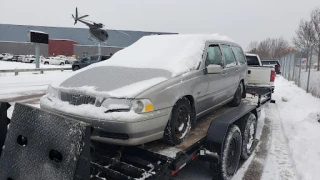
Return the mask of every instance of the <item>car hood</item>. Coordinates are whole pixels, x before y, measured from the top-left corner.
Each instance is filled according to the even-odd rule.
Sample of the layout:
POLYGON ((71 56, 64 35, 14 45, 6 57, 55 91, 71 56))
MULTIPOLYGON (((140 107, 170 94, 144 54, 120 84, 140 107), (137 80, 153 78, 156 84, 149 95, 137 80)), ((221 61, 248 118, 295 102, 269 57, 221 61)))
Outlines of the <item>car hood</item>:
POLYGON ((159 69, 141 68, 134 68, 111 66, 103 66, 101 67, 96 67, 82 70, 81 72, 76 73, 62 82, 59 86, 61 90, 65 89, 65 91, 70 90, 82 91, 82 93, 95 95, 100 94, 103 96, 123 98, 132 98, 144 91, 172 77, 169 71, 159 69))

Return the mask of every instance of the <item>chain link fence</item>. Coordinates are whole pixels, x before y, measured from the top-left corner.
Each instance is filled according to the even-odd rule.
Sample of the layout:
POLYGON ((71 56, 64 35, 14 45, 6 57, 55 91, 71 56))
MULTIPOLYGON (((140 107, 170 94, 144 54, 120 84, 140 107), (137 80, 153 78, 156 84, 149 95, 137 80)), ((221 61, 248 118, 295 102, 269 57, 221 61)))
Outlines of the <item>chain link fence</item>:
POLYGON ((292 53, 282 57, 280 59, 281 72, 283 77, 290 81, 294 81, 296 85, 297 85, 303 89, 308 93, 310 93, 314 96, 320 98, 320 71, 318 71, 318 56, 313 54, 311 49, 308 56, 307 54, 309 53, 298 52, 292 53))

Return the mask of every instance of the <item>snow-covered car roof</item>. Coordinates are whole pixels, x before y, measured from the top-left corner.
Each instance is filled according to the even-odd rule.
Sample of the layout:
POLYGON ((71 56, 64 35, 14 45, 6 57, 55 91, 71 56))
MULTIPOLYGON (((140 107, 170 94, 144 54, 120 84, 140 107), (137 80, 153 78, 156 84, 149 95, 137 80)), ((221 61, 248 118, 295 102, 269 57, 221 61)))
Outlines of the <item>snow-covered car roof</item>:
POLYGON ((109 60, 98 63, 93 65, 87 68, 92 68, 100 66, 118 66, 122 67, 143 68, 162 69, 171 72, 173 77, 179 75, 196 68, 199 66, 199 62, 201 61, 206 41, 224 41, 233 42, 230 38, 216 34, 203 34, 201 35, 161 35, 145 36, 140 39, 136 42, 130 46, 124 49, 119 51, 112 56, 109 60))

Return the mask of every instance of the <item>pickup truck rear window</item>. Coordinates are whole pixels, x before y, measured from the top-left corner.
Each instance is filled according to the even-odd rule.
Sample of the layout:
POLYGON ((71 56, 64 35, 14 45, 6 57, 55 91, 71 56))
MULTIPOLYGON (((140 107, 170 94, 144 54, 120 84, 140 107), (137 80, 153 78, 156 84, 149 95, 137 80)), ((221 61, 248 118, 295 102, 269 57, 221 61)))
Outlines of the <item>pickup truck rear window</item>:
POLYGON ((277 61, 261 61, 263 65, 279 65, 279 62, 277 61))
POLYGON ((247 61, 247 65, 250 66, 260 66, 258 58, 255 56, 246 56, 247 61))

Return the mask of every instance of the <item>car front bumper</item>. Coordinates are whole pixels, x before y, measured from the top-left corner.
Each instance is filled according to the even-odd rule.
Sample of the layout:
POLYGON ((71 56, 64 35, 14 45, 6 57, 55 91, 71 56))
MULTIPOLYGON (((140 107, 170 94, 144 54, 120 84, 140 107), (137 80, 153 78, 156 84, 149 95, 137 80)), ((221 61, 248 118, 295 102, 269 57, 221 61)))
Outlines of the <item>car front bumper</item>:
MULTIPOLYGON (((159 139, 163 137, 164 130, 166 126, 170 116, 172 108, 167 108, 143 114, 134 118, 130 117, 132 114, 128 112, 128 121, 121 121, 114 119, 105 119, 80 116, 74 113, 71 113, 65 110, 54 108, 48 103, 50 103, 45 96, 41 98, 41 109, 42 109, 81 121, 91 124, 94 128, 91 137, 92 140, 114 144, 121 145, 137 145, 153 141, 159 139)), ((117 112, 111 112, 116 114, 117 112)), ((95 106, 93 105, 87 105, 90 106, 95 106)))

